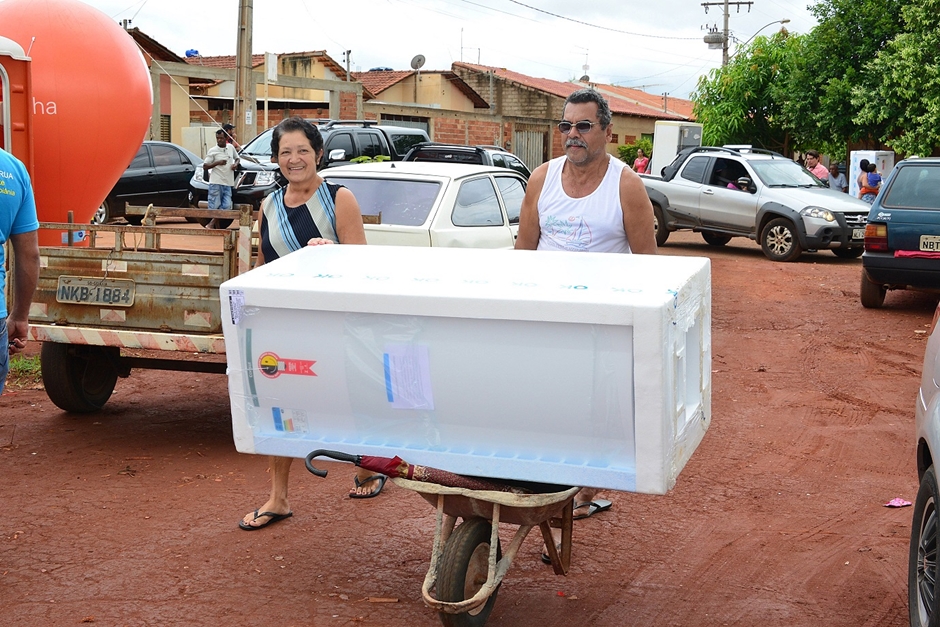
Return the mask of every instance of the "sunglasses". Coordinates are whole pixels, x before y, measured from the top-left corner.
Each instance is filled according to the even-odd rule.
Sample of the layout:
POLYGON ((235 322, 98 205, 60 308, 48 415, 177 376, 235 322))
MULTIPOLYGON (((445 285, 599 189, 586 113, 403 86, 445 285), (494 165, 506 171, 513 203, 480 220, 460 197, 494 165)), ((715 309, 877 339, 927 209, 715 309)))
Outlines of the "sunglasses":
POLYGON ((571 129, 574 128, 581 134, 587 133, 598 123, 586 121, 580 121, 573 124, 567 121, 562 121, 556 126, 561 133, 566 135, 570 133, 571 129))

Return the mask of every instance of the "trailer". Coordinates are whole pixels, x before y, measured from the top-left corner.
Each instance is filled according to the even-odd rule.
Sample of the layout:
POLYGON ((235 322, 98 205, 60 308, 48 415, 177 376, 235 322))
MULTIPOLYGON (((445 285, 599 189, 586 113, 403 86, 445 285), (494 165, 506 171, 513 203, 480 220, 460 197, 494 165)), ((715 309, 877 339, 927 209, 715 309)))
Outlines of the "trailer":
POLYGON ((156 369, 225 374, 219 284, 252 268, 252 207, 240 204, 232 211, 222 211, 193 208, 127 207, 128 215, 142 215, 141 226, 40 222, 40 228, 68 232, 66 246, 40 246, 41 265, 39 283, 30 306, 30 339, 43 342, 40 356, 43 384, 51 401, 66 412, 86 413, 100 410, 110 398, 119 377, 128 377, 134 369, 156 369), (238 228, 211 230, 188 225, 156 224, 158 217, 229 218, 237 221, 238 228))

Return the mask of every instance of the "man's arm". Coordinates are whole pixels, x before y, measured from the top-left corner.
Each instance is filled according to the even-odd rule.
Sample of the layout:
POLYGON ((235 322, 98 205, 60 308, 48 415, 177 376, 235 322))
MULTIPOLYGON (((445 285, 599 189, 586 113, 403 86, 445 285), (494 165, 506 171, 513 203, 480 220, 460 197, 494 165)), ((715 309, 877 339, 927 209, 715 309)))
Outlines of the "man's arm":
POLYGON ((38 239, 38 231, 35 230, 10 236, 14 257, 13 300, 7 323, 8 334, 11 345, 8 351, 12 354, 20 352, 25 347, 28 335, 28 317, 31 300, 38 282, 40 263, 38 239))
POLYGON ((518 234, 514 248, 521 250, 536 250, 540 237, 540 227, 537 202, 545 181, 548 164, 546 163, 537 167, 528 180, 525 195, 521 207, 518 234))
POLYGON ((624 229, 632 252, 640 254, 656 254, 657 248, 655 238, 652 206, 641 178, 634 172, 628 168, 624 168, 621 175, 620 184, 620 194, 622 209, 624 229))

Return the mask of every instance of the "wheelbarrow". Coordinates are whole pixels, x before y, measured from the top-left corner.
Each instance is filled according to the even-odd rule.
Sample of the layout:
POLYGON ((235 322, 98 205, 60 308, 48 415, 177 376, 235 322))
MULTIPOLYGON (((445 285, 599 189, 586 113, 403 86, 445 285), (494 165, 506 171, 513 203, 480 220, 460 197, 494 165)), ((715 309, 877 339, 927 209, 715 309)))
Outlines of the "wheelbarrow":
MULTIPOLYGON (((429 568, 422 586, 422 594, 425 604, 438 611, 444 627, 483 627, 493 608, 499 587, 530 530, 537 525, 540 529, 555 575, 566 575, 570 565, 572 538, 573 500, 580 488, 545 484, 511 482, 525 489, 527 493, 471 489, 391 476, 392 481, 400 487, 416 492, 437 509, 434 539, 429 568), (500 523, 519 525, 504 555, 498 533, 500 523), (556 545, 551 533, 552 527, 561 529, 560 551, 556 545), (464 521, 457 527, 457 518, 464 521)), ((314 456, 323 455, 358 464, 354 456, 332 452, 315 451, 306 457, 307 470, 319 476, 326 476, 326 471, 315 469, 310 462, 314 456)))

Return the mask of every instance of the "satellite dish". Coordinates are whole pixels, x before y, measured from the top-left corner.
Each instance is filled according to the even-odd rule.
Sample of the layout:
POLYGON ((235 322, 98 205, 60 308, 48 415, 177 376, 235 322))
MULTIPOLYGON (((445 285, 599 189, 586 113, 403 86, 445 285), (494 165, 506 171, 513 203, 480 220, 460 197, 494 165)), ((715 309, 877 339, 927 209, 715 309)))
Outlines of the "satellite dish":
POLYGON ((426 59, 424 55, 419 54, 414 56, 411 62, 411 68, 415 70, 419 70, 425 65, 426 59))
POLYGON ((586 75, 582 75, 579 79, 580 82, 586 82, 584 83, 590 82, 590 78, 589 75, 585 74, 586 75))

